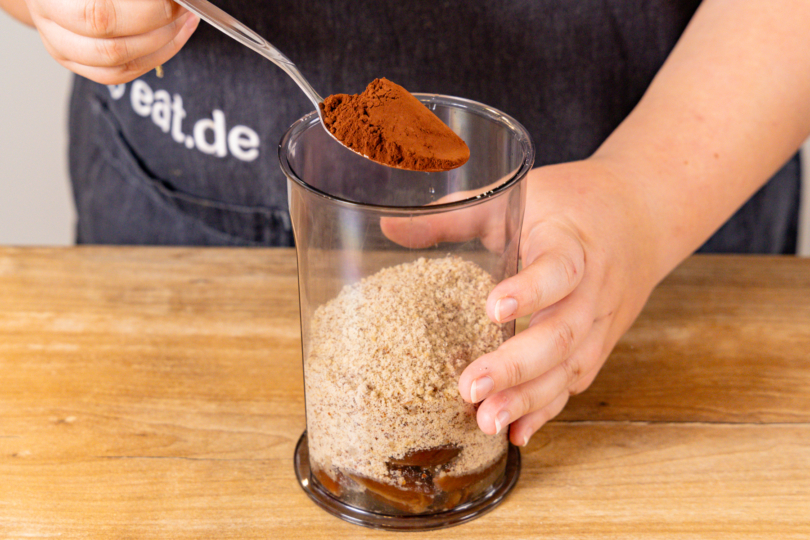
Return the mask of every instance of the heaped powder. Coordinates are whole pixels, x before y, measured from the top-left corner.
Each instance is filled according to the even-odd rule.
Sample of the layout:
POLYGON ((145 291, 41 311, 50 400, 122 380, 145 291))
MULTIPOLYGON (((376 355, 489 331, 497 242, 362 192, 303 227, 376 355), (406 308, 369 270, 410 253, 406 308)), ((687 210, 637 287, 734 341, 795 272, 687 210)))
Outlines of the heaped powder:
POLYGON ((423 104, 404 88, 384 78, 373 80, 362 93, 354 95, 338 94, 328 96, 320 105, 326 128, 346 146, 379 163, 398 168, 428 172, 449 170, 460 166, 467 162, 470 156, 470 151, 466 143, 423 104))
POLYGON ((503 340, 502 329, 487 318, 485 311, 486 297, 496 284, 490 275, 475 264, 454 256, 437 259, 422 259, 384 269, 353 285, 344 287, 337 297, 316 309, 311 323, 311 348, 305 360, 307 423, 311 463, 333 477, 348 473, 390 484, 404 481, 391 472, 390 463, 420 450, 451 446, 457 454, 441 474, 465 475, 484 469, 503 456, 507 446, 506 432, 496 436, 484 434, 477 426, 474 406, 463 401, 456 386, 461 371, 474 359, 497 348, 503 340))

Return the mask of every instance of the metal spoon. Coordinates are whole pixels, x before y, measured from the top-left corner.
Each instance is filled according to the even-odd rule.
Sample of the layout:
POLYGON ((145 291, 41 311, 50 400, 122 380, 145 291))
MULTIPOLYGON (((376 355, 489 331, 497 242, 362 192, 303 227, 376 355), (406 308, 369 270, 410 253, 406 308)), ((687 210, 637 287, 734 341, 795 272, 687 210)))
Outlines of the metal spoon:
POLYGON ((227 35, 273 62, 288 74, 296 83, 313 104, 319 116, 321 123, 329 134, 343 144, 326 128, 320 105, 323 99, 314 89, 292 61, 271 44, 245 25, 227 13, 206 0, 173 0, 178 4, 184 7, 227 35))
POLYGON ((281 52, 251 29, 230 15, 206 0, 173 0, 178 4, 184 7, 227 35, 273 62, 288 74, 296 83, 314 105, 322 125, 327 133, 335 140, 346 148, 365 158, 391 167, 407 169, 398 165, 378 161, 346 145, 327 128, 320 105, 324 100, 314 89, 295 65, 281 52))

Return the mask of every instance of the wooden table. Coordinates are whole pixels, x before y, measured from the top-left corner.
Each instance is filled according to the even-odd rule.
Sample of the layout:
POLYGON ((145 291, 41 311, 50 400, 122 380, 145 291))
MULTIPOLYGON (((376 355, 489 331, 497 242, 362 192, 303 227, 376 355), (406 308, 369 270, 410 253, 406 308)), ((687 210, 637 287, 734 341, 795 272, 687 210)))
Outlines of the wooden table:
MULTIPOLYGON (((305 426, 294 252, 290 250, 124 248, 6 249, 0 249, 0 538, 120 539, 391 538, 395 535, 348 525, 314 506, 295 481, 292 464, 293 446, 305 426)), ((590 390, 572 400, 561 416, 541 430, 523 452, 523 471, 515 491, 494 512, 461 527, 407 538, 714 538, 810 538, 810 261, 792 258, 702 256, 690 259, 657 289, 642 316, 620 344, 590 390)))

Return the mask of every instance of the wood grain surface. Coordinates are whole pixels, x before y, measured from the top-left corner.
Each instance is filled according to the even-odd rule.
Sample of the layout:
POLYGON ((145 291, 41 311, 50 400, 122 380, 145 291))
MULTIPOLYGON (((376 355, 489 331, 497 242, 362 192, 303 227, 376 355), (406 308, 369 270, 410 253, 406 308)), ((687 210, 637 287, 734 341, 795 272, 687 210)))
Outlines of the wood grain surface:
MULTIPOLYGON (((305 427, 295 258, 292 250, 90 247, 51 249, 0 248, 0 538, 121 539, 215 539, 392 538, 395 534, 364 529, 335 519, 312 504, 295 481, 292 464, 293 446, 305 427)), ((696 256, 686 262, 656 290, 640 319, 620 343, 589 391, 573 399, 559 418, 542 429, 523 452, 523 469, 516 489, 498 509, 466 525, 407 538, 810 538, 810 261, 794 258, 696 256)))

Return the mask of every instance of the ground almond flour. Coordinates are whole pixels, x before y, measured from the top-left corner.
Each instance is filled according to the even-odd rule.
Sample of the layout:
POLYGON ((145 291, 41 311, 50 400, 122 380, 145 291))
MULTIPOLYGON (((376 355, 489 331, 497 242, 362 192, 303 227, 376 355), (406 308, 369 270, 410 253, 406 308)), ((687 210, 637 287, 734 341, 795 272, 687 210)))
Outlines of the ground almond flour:
POLYGON ((501 328, 489 320, 485 312, 486 297, 496 284, 490 275, 475 264, 454 256, 437 259, 423 259, 386 268, 355 284, 344 287, 337 297, 316 309, 311 324, 311 345, 305 363, 308 438, 311 463, 335 479, 346 473, 393 485, 405 483, 399 472, 390 465, 421 450, 444 448, 443 454, 454 458, 443 466, 442 475, 462 476, 485 469, 503 456, 507 447, 506 432, 496 436, 486 435, 476 426, 475 407, 462 401, 457 388, 459 374, 472 360, 498 347, 504 338, 501 328))

